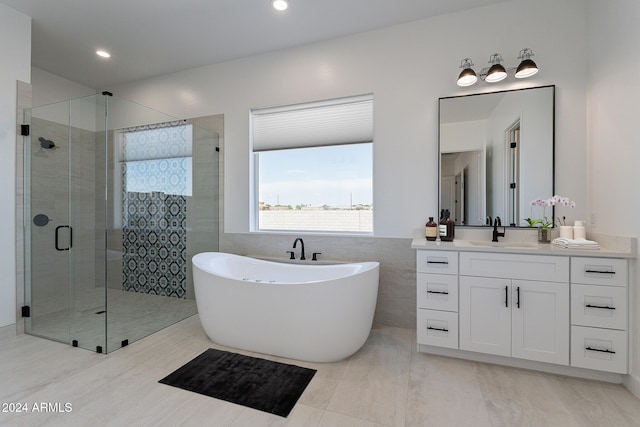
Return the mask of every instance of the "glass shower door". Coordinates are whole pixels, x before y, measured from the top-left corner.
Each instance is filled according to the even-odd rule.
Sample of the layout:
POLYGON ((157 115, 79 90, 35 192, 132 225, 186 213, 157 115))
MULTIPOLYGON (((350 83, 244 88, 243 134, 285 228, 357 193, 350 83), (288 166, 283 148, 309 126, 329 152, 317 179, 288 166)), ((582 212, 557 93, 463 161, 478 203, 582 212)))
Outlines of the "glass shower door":
POLYGON ((100 264, 97 254, 102 219, 96 209, 95 127, 101 113, 104 117, 101 97, 92 96, 35 108, 26 112, 26 121, 30 126, 30 134, 25 141, 25 212, 27 225, 25 231, 25 252, 26 276, 25 299, 31 311, 25 325, 27 333, 101 352, 105 346, 105 301, 104 278, 96 275, 96 265, 100 264))
POLYGON ((25 257, 27 286, 25 292, 26 305, 30 308, 30 316, 25 319, 25 332, 58 341, 70 343, 70 327, 68 317, 70 304, 69 271, 69 251, 64 249, 69 245, 69 216, 68 201, 69 197, 68 172, 69 130, 68 126, 69 114, 69 102, 63 102, 26 111, 25 122, 30 125, 30 135, 25 138, 25 257))

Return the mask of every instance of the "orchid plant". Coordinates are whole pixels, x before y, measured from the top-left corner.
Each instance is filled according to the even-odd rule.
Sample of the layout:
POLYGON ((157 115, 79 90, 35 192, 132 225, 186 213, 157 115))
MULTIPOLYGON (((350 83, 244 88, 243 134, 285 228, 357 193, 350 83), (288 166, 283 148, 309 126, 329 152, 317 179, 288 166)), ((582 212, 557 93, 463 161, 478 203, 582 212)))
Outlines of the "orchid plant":
MULTIPOLYGON (((554 196, 548 199, 535 198, 530 203, 532 214, 535 207, 543 207, 543 217, 534 219, 530 218, 525 219, 529 227, 536 227, 542 230, 547 230, 553 226, 553 219, 548 219, 546 212, 546 207, 552 207, 557 205, 568 206, 571 208, 575 208, 575 202, 569 200, 569 198, 557 195, 554 196)), ((566 225, 566 217, 558 218, 558 222, 562 225, 566 225)))

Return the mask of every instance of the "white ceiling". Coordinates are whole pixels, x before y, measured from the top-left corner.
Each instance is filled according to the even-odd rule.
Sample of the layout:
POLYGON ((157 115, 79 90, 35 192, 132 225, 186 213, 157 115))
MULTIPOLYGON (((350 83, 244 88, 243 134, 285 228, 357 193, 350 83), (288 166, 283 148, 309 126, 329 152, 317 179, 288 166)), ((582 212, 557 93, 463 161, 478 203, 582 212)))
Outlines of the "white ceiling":
POLYGON ((32 17, 32 65, 49 72, 98 90, 109 89, 110 85, 156 76, 290 47, 297 46, 429 17, 502 2, 506 0, 291 0, 289 10, 277 13, 270 5, 270 0, 0 0, 4 4, 32 17), (108 60, 98 58, 94 52, 100 48, 110 51, 113 57, 108 60))

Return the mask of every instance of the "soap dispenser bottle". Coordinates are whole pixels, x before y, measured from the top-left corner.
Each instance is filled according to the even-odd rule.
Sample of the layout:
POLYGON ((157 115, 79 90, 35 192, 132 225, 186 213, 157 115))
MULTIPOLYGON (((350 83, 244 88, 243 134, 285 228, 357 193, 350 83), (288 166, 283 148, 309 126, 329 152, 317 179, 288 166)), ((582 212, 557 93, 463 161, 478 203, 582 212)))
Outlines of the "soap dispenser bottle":
POLYGON ((434 217, 429 217, 429 221, 426 223, 425 230, 426 239, 429 241, 434 241, 437 239, 438 233, 438 226, 434 221, 434 217))
POLYGON ((445 210, 443 208, 440 213, 440 216, 438 224, 438 234, 441 240, 445 240, 447 235, 447 231, 445 214, 445 210))
POLYGON ((449 212, 447 210, 447 232, 449 239, 449 241, 453 241, 455 236, 455 222, 454 220, 450 218, 449 212))
POLYGON ((448 209, 442 212, 442 216, 439 227, 440 237, 441 241, 454 241, 455 225, 454 221, 450 219, 450 213, 448 209))

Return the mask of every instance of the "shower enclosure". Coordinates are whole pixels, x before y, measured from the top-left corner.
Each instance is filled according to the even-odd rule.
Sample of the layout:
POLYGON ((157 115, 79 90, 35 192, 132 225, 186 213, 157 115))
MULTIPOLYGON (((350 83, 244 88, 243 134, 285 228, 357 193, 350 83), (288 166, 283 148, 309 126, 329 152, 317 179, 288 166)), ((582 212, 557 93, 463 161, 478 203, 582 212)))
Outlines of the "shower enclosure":
POLYGON ((25 329, 27 333, 103 353, 111 352, 196 313, 190 259, 197 252, 218 250, 219 198, 218 187, 219 169, 218 134, 105 92, 100 94, 30 109, 25 112, 25 208, 25 329))

